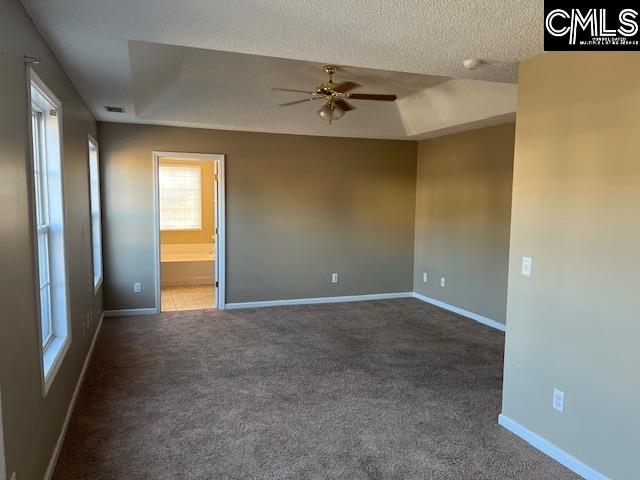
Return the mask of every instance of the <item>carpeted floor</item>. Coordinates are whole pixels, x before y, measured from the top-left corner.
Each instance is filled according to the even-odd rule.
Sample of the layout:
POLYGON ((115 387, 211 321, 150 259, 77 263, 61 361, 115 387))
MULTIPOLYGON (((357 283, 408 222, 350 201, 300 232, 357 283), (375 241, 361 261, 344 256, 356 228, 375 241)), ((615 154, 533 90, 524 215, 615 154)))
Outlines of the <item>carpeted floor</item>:
POLYGON ((55 479, 253 479, 456 479, 574 479, 570 472, 496 424, 501 404, 503 333, 413 299, 226 311, 194 311, 165 313, 153 317, 106 318, 63 447, 55 475, 55 479))

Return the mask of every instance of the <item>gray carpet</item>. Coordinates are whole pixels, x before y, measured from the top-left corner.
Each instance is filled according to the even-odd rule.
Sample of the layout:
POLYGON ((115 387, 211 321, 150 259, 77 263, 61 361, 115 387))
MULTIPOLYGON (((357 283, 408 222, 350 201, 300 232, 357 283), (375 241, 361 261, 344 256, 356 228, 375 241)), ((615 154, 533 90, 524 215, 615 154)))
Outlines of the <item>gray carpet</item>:
POLYGON ((554 479, 577 478, 573 474, 496 424, 501 404, 503 333, 413 299, 396 300, 248 310, 171 312, 153 317, 106 318, 75 409, 55 474, 55 479, 369 479, 554 479))

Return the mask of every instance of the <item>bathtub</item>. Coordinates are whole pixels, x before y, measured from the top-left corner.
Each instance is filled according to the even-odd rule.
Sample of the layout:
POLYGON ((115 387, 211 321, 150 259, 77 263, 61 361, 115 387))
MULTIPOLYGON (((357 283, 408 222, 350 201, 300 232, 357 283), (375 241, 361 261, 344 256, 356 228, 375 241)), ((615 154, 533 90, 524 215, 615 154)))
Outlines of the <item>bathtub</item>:
POLYGON ((198 244, 161 244, 161 286, 171 286, 192 285, 213 284, 215 281, 215 248, 213 243, 202 243, 198 244))

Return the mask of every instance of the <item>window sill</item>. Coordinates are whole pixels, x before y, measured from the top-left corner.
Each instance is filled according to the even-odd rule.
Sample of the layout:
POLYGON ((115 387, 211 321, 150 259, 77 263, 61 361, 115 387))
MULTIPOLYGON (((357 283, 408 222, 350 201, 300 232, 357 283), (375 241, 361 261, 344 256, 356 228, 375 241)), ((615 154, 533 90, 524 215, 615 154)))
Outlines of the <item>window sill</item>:
POLYGON ((44 374, 43 385, 43 396, 46 396, 63 361, 65 355, 69 348, 71 342, 68 336, 63 337, 59 336, 53 338, 47 346, 43 353, 43 370, 44 374))

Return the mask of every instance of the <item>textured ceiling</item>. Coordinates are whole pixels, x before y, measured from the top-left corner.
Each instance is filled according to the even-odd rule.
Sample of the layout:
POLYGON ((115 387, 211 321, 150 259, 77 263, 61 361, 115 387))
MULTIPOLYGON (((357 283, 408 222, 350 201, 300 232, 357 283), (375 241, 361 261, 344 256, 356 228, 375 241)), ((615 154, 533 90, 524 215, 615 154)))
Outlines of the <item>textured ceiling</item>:
MULTIPOLYGON (((60 59, 83 97, 99 120, 192 125, 207 127, 392 138, 426 136, 460 126, 495 120, 509 101, 514 101, 516 91, 507 85, 503 93, 492 82, 516 83, 517 62, 542 52, 541 20, 543 0, 486 0, 476 1, 440 0, 429 1, 413 0, 382 1, 378 0, 308 2, 249 0, 204 2, 200 0, 23 0, 24 5, 60 59), (223 51, 274 57, 272 67, 281 59, 303 60, 314 64, 331 63, 374 69, 373 78, 384 77, 384 70, 453 78, 483 80, 477 83, 438 83, 435 91, 407 92, 413 99, 396 102, 396 116, 369 126, 365 133, 345 125, 343 134, 304 121, 302 116, 294 114, 276 125, 269 126, 269 118, 277 117, 273 104, 264 105, 270 111, 246 111, 243 119, 225 107, 203 114, 200 97, 187 95, 183 88, 199 76, 212 70, 216 56, 223 51), (155 60, 150 46, 148 59, 136 54, 135 42, 192 47, 173 54, 189 59, 179 66, 168 51, 160 51, 155 60), (416 110, 418 105, 450 105, 452 111, 440 113, 427 119, 416 110), (162 77, 155 83, 143 80, 137 69, 164 68, 162 77), (475 71, 465 71, 460 64, 464 58, 480 58, 486 63, 475 71), (105 113, 102 105, 123 105, 129 111, 125 117, 105 113), (499 97, 497 110, 480 97, 488 92, 499 97), (205 60, 202 66, 194 64, 196 59, 205 60), (267 117, 261 122, 252 121, 257 117, 267 117), (209 56, 200 49, 213 50, 209 56)), ((226 85, 234 92, 217 99, 236 106, 233 96, 243 94, 232 85, 226 85)), ((284 86, 304 87, 310 76, 300 75, 284 86)), ((200 92, 206 90, 206 78, 200 76, 200 92)), ((403 86, 395 82, 387 85, 395 92, 403 86)), ((364 118, 363 108, 350 114, 364 118)), ((255 88, 275 86, 270 81, 255 88)), ((212 81, 208 87, 220 87, 219 82, 212 81)), ((358 83, 374 83, 359 78, 358 83)), ((264 98, 273 98, 266 90, 264 98)))
POLYGON ((512 84, 393 72, 355 67, 341 67, 335 75, 335 81, 354 81, 363 85, 353 91, 373 93, 394 93, 400 98, 395 102, 349 101, 357 108, 332 125, 319 119, 315 112, 322 106, 321 100, 282 107, 277 104, 308 98, 304 93, 273 91, 272 86, 309 91, 328 78, 319 63, 173 46, 145 42, 129 41, 129 53, 133 90, 132 102, 126 105, 127 112, 118 119, 123 121, 285 133, 385 138, 421 138, 474 121, 494 120, 515 111, 516 86, 512 84))

